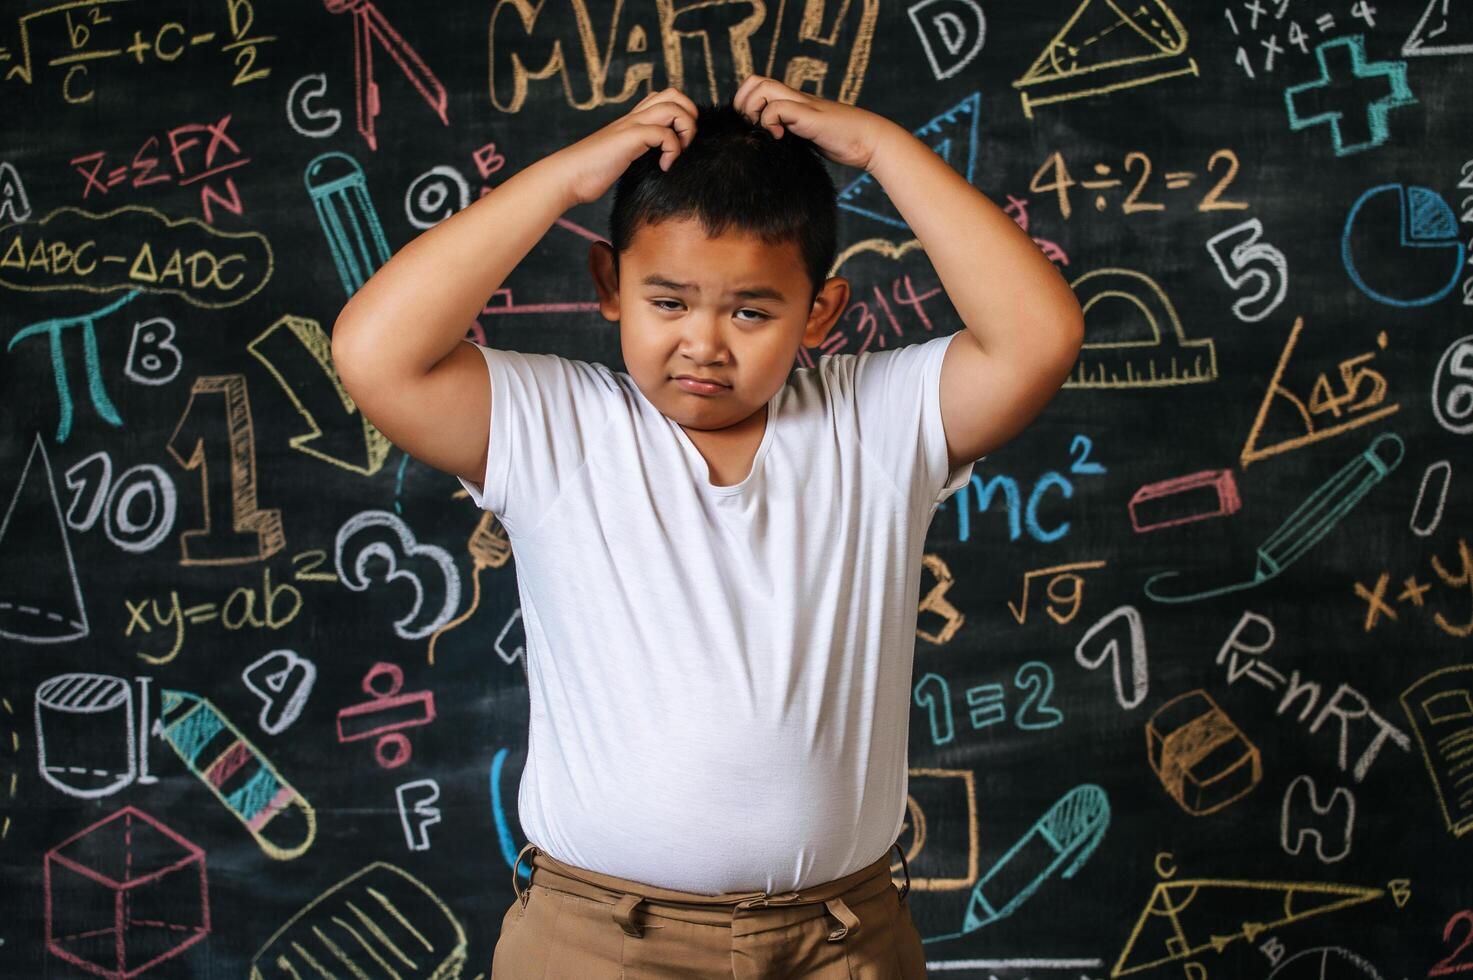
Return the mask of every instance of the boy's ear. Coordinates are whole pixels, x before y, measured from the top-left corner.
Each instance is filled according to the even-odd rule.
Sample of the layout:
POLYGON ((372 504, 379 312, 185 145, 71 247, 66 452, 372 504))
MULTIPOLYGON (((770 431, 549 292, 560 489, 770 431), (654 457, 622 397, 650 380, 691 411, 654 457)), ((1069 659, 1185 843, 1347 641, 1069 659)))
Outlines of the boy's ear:
POLYGON ((591 244, 588 256, 588 266, 599 296, 599 312, 609 321, 618 322, 620 317, 619 308, 618 277, 614 267, 614 254, 611 244, 600 241, 591 244))
POLYGON ((835 276, 827 279, 815 296, 801 343, 806 348, 816 348, 822 343, 848 305, 850 285, 843 276, 835 276))

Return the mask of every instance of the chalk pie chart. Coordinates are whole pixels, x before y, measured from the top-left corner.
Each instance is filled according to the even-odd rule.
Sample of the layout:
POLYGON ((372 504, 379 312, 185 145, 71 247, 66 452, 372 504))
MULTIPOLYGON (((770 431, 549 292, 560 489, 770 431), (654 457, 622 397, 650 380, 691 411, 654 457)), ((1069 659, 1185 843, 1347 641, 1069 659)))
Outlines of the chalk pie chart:
POLYGON ((1378 185, 1364 192, 1351 208, 1344 226, 1341 243, 1343 264, 1355 285, 1370 297, 1385 304, 1405 307, 1426 305, 1442 299, 1454 288, 1466 258, 1466 248, 1460 237, 1456 214, 1439 193, 1422 186, 1393 184, 1378 185))
POLYGON ((1334 947, 1320 947, 1299 952, 1282 963, 1269 975, 1268 980, 1382 980, 1381 975, 1372 964, 1347 950, 1334 947))

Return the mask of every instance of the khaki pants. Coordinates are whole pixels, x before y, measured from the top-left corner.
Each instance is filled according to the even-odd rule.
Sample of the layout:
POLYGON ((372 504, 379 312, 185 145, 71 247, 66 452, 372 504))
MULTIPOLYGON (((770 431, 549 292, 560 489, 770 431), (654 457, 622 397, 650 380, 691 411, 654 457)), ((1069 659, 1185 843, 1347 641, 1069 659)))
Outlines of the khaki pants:
POLYGON ((869 866, 844 877, 795 892, 706 895, 661 888, 568 865, 529 844, 519 854, 511 877, 517 897, 505 914, 493 957, 492 980, 657 980, 795 978, 826 980, 925 980, 923 945, 905 900, 911 883, 902 852, 905 886, 895 886, 890 877, 890 852, 869 866), (531 851, 531 883, 522 889, 517 871, 527 852, 531 851))

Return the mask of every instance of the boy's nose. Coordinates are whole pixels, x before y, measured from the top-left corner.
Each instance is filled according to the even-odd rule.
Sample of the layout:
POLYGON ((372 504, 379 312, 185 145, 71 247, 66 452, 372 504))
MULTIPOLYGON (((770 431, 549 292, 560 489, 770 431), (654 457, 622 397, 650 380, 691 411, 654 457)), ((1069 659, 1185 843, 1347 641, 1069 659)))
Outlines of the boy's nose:
POLYGON ((727 348, 723 327, 718 314, 710 315, 692 315, 683 327, 683 338, 682 351, 695 363, 701 365, 720 360, 724 360, 727 348))

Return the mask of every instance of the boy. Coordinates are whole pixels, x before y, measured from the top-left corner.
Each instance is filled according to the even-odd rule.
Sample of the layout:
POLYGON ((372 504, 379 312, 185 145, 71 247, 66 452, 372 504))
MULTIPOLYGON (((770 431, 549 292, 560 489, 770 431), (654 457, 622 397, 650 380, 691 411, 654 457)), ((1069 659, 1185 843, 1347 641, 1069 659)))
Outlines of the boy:
POLYGON ((908 712, 922 548, 935 508, 970 478, 974 461, 1006 442, 1039 413, 1072 369, 1082 338, 1082 313, 1068 285, 1016 224, 913 136, 880 116, 751 75, 727 107, 697 106, 674 88, 649 95, 623 118, 536 163, 407 245, 353 296, 334 325, 333 354, 346 388, 370 422, 418 459, 457 475, 478 506, 497 513, 516 550, 532 717, 517 810, 529 842, 511 871, 516 898, 503 917, 492 977, 924 977, 922 944, 889 866, 906 814, 908 712), (799 347, 817 348, 847 308, 849 282, 826 274, 835 256, 835 191, 820 157, 873 174, 921 242, 967 329, 890 350, 823 356, 818 367, 791 371, 799 347), (585 361, 481 347, 463 339, 465 325, 566 207, 599 199, 617 178, 609 242, 593 244, 588 257, 603 316, 618 323, 627 374, 585 361), (531 884, 519 887, 518 866, 531 851, 531 884))

